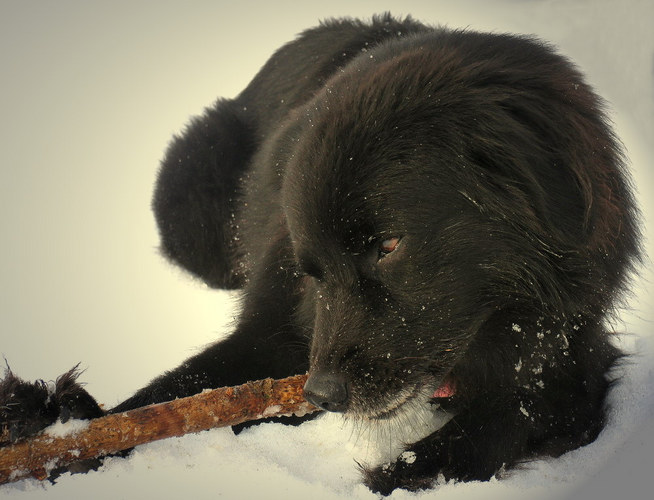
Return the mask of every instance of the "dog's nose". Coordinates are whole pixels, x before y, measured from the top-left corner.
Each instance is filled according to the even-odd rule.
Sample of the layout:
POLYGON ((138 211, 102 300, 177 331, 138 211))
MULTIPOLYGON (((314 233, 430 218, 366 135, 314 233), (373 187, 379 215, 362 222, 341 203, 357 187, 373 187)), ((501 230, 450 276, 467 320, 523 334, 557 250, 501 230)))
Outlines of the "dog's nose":
POLYGON ((316 371, 310 375, 304 386, 304 396, 313 405, 327 411, 334 412, 342 412, 346 409, 349 395, 347 383, 343 375, 329 371, 316 371))

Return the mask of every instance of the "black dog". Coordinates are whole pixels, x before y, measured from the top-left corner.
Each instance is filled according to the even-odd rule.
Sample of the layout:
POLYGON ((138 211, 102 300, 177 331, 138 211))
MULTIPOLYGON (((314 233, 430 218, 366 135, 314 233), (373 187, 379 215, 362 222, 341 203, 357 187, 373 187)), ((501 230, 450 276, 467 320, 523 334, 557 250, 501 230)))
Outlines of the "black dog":
MULTIPOLYGON (((621 356, 605 326, 639 253, 636 213, 620 148, 608 126, 599 100, 572 65, 546 45, 532 38, 431 28, 414 21, 381 16, 368 23, 351 20, 328 21, 278 50, 238 98, 218 101, 172 142, 161 169, 153 202, 165 255, 216 288, 243 288, 243 308, 235 333, 161 376, 116 408, 115 412, 248 380, 310 372, 305 396, 316 405, 360 420, 405 426, 443 410, 452 418, 439 429, 435 425, 394 462, 365 470, 365 482, 376 491, 429 488, 439 474, 459 480, 487 480, 501 470, 540 455, 556 455, 593 441, 602 427, 609 372, 621 356)), ((59 417, 93 417, 103 413, 69 373, 53 392, 40 383, 27 385, 9 372, 0 388, 0 417, 13 440, 35 432, 59 417)))

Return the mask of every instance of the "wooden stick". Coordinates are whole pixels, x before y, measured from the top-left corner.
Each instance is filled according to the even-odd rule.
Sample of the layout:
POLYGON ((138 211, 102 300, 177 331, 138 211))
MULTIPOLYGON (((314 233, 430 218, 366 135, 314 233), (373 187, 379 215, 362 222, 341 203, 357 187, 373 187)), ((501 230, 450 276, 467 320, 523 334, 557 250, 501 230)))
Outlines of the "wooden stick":
POLYGON ((277 416, 295 415, 300 416, 316 411, 316 407, 305 401, 302 390, 307 375, 302 375, 279 380, 267 379, 247 383, 240 386, 216 389, 173 401, 148 406, 91 420, 84 428, 64 436, 53 436, 46 431, 32 438, 0 449, 0 485, 31 476, 42 480, 47 478, 50 471, 77 461, 107 455, 142 444, 166 438, 218 427, 235 425, 246 421, 277 416))

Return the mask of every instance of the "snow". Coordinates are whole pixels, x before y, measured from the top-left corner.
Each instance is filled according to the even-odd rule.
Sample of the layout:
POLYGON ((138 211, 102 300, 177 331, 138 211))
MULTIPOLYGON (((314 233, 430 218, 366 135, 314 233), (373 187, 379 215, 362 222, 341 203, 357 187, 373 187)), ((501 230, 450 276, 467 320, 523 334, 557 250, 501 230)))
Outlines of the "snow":
POLYGON ((46 434, 53 437, 65 437, 80 432, 88 427, 89 421, 85 420, 71 419, 64 423, 58 420, 43 431, 46 434))
MULTIPOLYGON (((455 27, 536 34, 552 42, 581 67, 600 94, 609 100, 611 115, 630 156, 643 214, 646 251, 652 256, 652 160, 654 156, 653 2, 646 0, 468 0, 455 3, 443 0, 370 1, 238 2, 226 6, 219 2, 91 2, 64 0, 54 3, 30 0, 0 4, 0 64, 3 69, 3 91, 0 97, 0 234, 4 234, 0 255, 0 311, 1 351, 15 372, 26 379, 53 378, 82 360, 87 389, 110 407, 155 376, 231 329, 238 305, 234 294, 208 291, 165 264, 156 253, 156 233, 149 208, 149 196, 159 160, 171 135, 180 129, 185 120, 219 96, 233 96, 241 90, 273 50, 321 18, 345 15, 365 17, 385 10, 455 27)), ((389 452, 374 446, 376 434, 329 415, 297 427, 263 423, 236 436, 225 428, 139 446, 128 459, 110 458, 101 470, 84 475, 63 475, 56 485, 27 480, 0 487, 0 499, 81 498, 376 499, 362 484, 355 460, 373 462, 389 452)), ((434 490, 415 494, 397 490, 390 498, 493 499, 650 499, 651 465, 654 461, 654 400, 653 269, 649 259, 634 285, 634 294, 613 327, 631 334, 619 337, 620 346, 636 354, 620 370, 621 378, 609 395, 612 409, 607 427, 595 442, 556 459, 542 460, 487 483, 439 483, 434 490)))

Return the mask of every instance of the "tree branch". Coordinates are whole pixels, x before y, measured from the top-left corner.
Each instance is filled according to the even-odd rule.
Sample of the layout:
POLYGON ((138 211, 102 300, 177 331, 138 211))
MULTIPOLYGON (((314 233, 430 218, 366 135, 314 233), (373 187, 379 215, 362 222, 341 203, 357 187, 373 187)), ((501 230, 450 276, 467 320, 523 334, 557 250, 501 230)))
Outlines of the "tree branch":
POLYGON ((248 421, 271 417, 294 415, 301 416, 318 410, 305 400, 301 392, 307 375, 302 375, 278 380, 268 379, 247 383, 240 386, 215 389, 192 396, 90 420, 84 428, 63 436, 54 436, 46 431, 32 438, 0 449, 0 485, 31 476, 42 480, 46 478, 51 470, 79 461, 118 452, 142 444, 166 438, 223 426, 231 426, 248 421))

